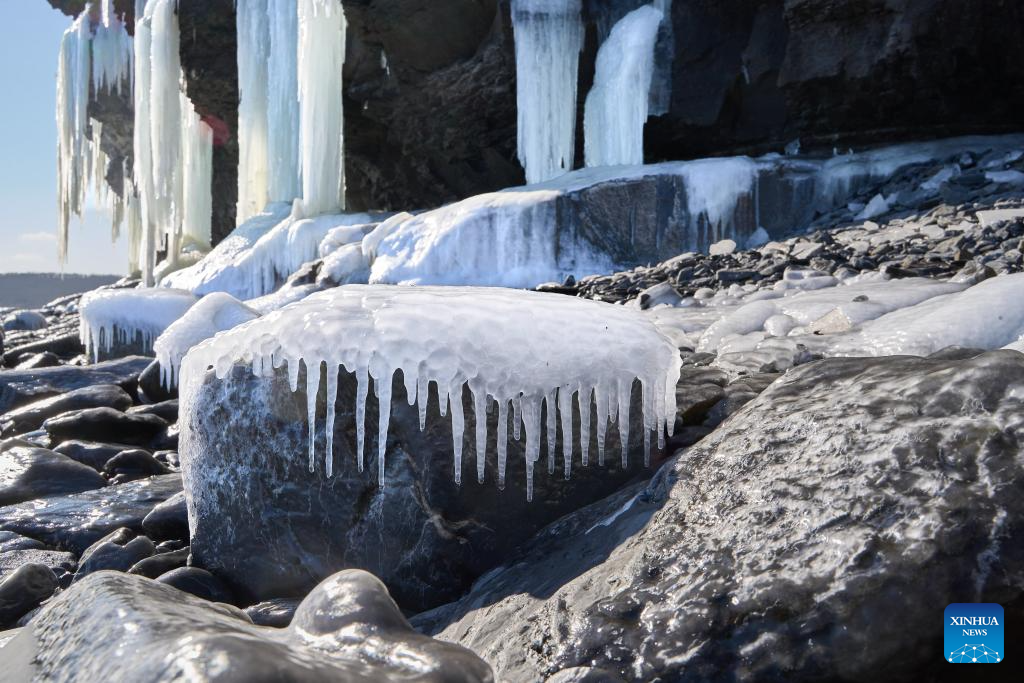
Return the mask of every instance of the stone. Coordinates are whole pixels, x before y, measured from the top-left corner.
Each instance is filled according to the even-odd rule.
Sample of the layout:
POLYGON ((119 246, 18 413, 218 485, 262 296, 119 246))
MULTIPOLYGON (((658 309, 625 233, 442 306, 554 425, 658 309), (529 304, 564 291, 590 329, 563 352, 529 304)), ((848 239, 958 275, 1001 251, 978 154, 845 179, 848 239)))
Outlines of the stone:
POLYGON ((31 549, 21 549, 17 550, 8 550, 0 552, 0 581, 26 564, 33 564, 46 566, 60 579, 73 573, 77 565, 76 556, 67 552, 53 550, 31 549))
POLYGON ((708 252, 711 256, 721 256, 733 254, 737 249, 737 243, 731 239, 725 239, 710 245, 708 252))
POLYGON ((378 580, 362 571, 346 571, 329 578, 304 599, 290 628, 278 629, 253 625, 238 608, 205 601, 149 579, 115 572, 96 572, 47 603, 17 635, 3 644, 0 657, 5 663, 5 674, 16 680, 51 679, 60 680, 157 682, 183 679, 259 681, 272 677, 283 681, 371 681, 414 680, 459 683, 493 683, 491 668, 467 649, 418 634, 410 626, 378 580))
POLYGON ((63 454, 76 461, 82 463, 99 471, 103 471, 105 464, 112 458, 122 451, 133 449, 133 446, 126 444, 113 444, 74 440, 62 442, 52 450, 56 452, 63 454))
POLYGON ((29 538, 7 531, 0 531, 0 553, 16 550, 39 550, 45 548, 45 545, 34 539, 29 538))
POLYGON ((0 630, 13 626, 16 621, 35 608, 54 593, 57 587, 57 578, 47 566, 36 564, 26 564, 0 581, 0 630))
POLYGON ((852 330, 854 326, 852 321, 839 306, 820 318, 810 323, 806 328, 809 333, 821 335, 842 333, 852 330))
POLYGON ((674 306, 681 302, 682 298, 676 290, 668 282, 664 282, 644 290, 640 295, 639 300, 641 309, 647 309, 662 305, 674 306))
POLYGON ((47 351, 28 355, 29 356, 19 361, 14 369, 19 370, 31 370, 35 369, 60 366, 62 363, 61 359, 54 353, 47 351))
MULTIPOLYGON (((313 474, 308 469, 306 399, 303 390, 292 394, 284 368, 267 377, 254 377, 250 367, 238 365, 221 381, 209 372, 196 388, 194 409, 180 418, 188 438, 180 454, 192 529, 190 543, 195 563, 225 580, 243 602, 250 604, 273 598, 301 597, 325 576, 345 567, 364 568, 378 574, 403 608, 418 611, 454 599, 478 576, 498 563, 538 529, 571 511, 609 494, 634 477, 644 475, 638 390, 634 396, 630 467, 622 470, 617 428, 608 429, 606 465, 599 466, 596 439, 592 434, 589 468, 580 466, 582 454, 574 447, 574 471, 567 482, 562 471, 561 440, 556 441, 556 473, 548 474, 544 449, 535 472, 535 501, 526 501, 523 441, 509 440, 507 486, 501 491, 496 484, 497 410, 489 417, 485 483, 478 484, 474 475, 475 428, 468 391, 464 396, 466 411, 464 484, 453 483, 450 417, 439 417, 436 393, 431 394, 425 431, 420 432, 418 410, 408 404, 402 379, 394 380, 387 458, 386 485, 381 489, 376 476, 377 429, 366 429, 366 472, 357 471, 355 452, 355 377, 339 372, 333 477, 327 478, 321 465, 313 474)), ((366 409, 366 425, 377 425, 377 401, 369 400, 366 409)), ((326 414, 324 380, 318 400, 320 416, 326 414)), ((324 453, 323 427, 318 430, 318 451, 324 453)))
POLYGON ((808 261, 822 253, 824 248, 822 244, 818 242, 798 241, 791 252, 792 259, 799 261, 808 261))
POLYGON ((125 527, 140 532, 143 518, 159 503, 164 501, 182 490, 181 475, 170 474, 88 492, 44 499, 0 508, 0 531, 10 531, 40 540, 48 545, 67 549, 76 553, 82 553, 92 544, 118 528, 125 527))
POLYGON ((152 538, 159 540, 169 539, 174 540, 187 539, 189 535, 188 518, 185 496, 183 492, 175 495, 154 507, 142 522, 142 528, 152 538))
POLYGON ((148 414, 157 416, 169 423, 173 423, 177 422, 178 416, 179 404, 178 399, 171 399, 159 403, 137 406, 130 408, 126 411, 129 414, 148 414))
POLYGON ((285 628, 290 624, 300 603, 299 599, 277 599, 263 602, 248 607, 244 610, 255 625, 277 628, 285 628))
POLYGON ((153 556, 155 549, 153 542, 145 536, 141 536, 125 527, 112 532, 92 545, 82 554, 74 578, 76 582, 97 571, 106 570, 127 571, 143 559, 153 556))
POLYGON ((45 329, 48 325, 47 318, 37 311, 27 310, 21 310, 9 314, 4 317, 2 321, 2 326, 5 331, 21 331, 25 330, 32 331, 45 329))
POLYGON ((143 576, 151 579, 155 579, 176 569, 186 567, 190 552, 188 546, 180 549, 162 552, 140 560, 129 569, 127 573, 143 576))
POLYGON ((151 403, 162 403, 177 398, 177 386, 173 387, 169 390, 162 382, 160 365, 158 361, 151 361, 139 375, 138 379, 139 393, 145 401, 151 403))
POLYGON ((116 477, 119 481, 128 481, 143 478, 154 475, 170 473, 170 471, 165 465, 157 460, 150 452, 140 449, 131 449, 120 452, 105 463, 104 472, 112 478, 116 477))
POLYGON ((131 393, 136 388, 138 375, 151 360, 139 357, 130 357, 83 367, 68 365, 52 368, 44 368, 28 371, 8 370, 0 371, 0 412, 5 413, 39 399, 67 393, 76 389, 102 384, 114 384, 131 393))
POLYGON ((1007 623, 1023 618, 1019 577, 1024 568, 1024 467, 1019 456, 1024 417, 1024 354, 995 350, 964 361, 899 357, 824 360, 792 370, 700 443, 668 462, 649 484, 637 484, 551 525, 456 603, 413 618, 420 630, 472 648, 493 666, 499 680, 537 680, 580 665, 604 668, 628 680, 766 680, 785 670, 786 679, 878 680, 943 678, 946 665, 939 656, 944 638, 935 618, 944 605, 956 602, 997 602, 1007 607, 1007 623))
POLYGON ((46 449, 20 446, 0 451, 0 507, 48 497, 97 489, 107 486, 106 480, 94 470, 65 456, 46 449))
POLYGON ((68 440, 112 440, 122 443, 136 445, 147 445, 166 430, 167 424, 164 420, 154 415, 129 415, 111 408, 94 408, 68 412, 46 420, 43 426, 54 442, 58 443, 68 440))
POLYGON ((231 604, 234 600, 231 590, 218 578, 206 570, 195 567, 182 567, 171 570, 155 579, 159 582, 208 601, 231 604))
POLYGON ((725 395, 724 389, 716 384, 679 384, 676 391, 677 408, 676 431, 687 425, 696 425, 703 422, 711 408, 715 406, 725 395))
POLYGON ((106 407, 121 411, 126 410, 132 406, 132 398, 118 385, 102 384, 74 390, 60 395, 34 402, 0 416, 4 436, 19 434, 39 429, 47 419, 71 411, 92 408, 106 407))

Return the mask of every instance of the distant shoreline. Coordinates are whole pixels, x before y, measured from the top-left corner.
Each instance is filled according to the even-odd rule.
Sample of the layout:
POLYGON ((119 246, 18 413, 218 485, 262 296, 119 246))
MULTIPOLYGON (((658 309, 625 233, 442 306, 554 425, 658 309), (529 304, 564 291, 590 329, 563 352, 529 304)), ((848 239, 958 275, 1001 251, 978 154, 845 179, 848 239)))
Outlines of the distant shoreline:
POLYGON ((115 282, 124 276, 118 275, 93 275, 46 273, 0 273, 0 308, 38 308, 59 297, 88 291, 115 282))

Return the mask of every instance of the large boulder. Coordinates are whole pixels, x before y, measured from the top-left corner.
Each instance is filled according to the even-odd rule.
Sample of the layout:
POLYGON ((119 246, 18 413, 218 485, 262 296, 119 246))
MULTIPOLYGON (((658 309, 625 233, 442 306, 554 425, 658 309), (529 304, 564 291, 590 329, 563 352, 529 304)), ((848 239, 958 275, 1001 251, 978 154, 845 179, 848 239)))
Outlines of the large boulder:
POLYGON ((22 631, 0 648, 6 675, 13 680, 129 680, 141 683, 175 680, 232 681, 378 681, 399 680, 423 683, 487 683, 494 680, 489 667, 472 653, 456 645, 435 641, 413 631, 380 582, 364 572, 346 571, 326 580, 301 603, 291 627, 283 629, 254 626, 240 610, 199 600, 176 589, 141 577, 111 572, 97 572, 48 603, 22 631))
MULTIPOLYGON (((314 473, 309 472, 306 392, 291 392, 285 368, 268 377, 254 377, 250 367, 238 365, 221 381, 209 372, 183 407, 181 417, 184 439, 181 456, 192 533, 191 547, 195 563, 225 579, 248 603, 303 595, 319 581, 341 568, 364 568, 381 577, 402 608, 417 611, 455 599, 478 576, 510 555, 516 545, 550 522, 621 487, 628 480, 645 472, 639 435, 633 441, 631 467, 621 470, 617 430, 608 430, 608 466, 598 467, 596 441, 592 442, 590 467, 583 468, 577 446, 571 480, 566 481, 562 472, 561 439, 557 440, 558 472, 549 476, 544 452, 535 470, 535 502, 526 501, 523 443, 515 441, 509 428, 507 488, 501 491, 496 483, 497 411, 488 416, 488 441, 485 483, 477 483, 475 475, 475 424, 468 391, 465 397, 464 480, 460 487, 453 482, 451 418, 439 418, 436 394, 431 394, 425 431, 420 432, 418 412, 407 399, 403 380, 394 381, 384 487, 377 481, 377 401, 371 397, 366 408, 366 472, 359 472, 356 465, 355 376, 340 372, 334 439, 334 475, 328 479, 321 464, 314 473)), ((639 391, 634 392, 632 434, 641 435, 639 391)), ((322 418, 316 436, 318 453, 326 452, 322 418)), ((318 414, 326 414, 324 380, 318 399, 318 414)))
POLYGON ((155 415, 147 414, 127 414, 112 408, 103 407, 71 411, 48 419, 42 424, 54 444, 69 440, 77 440, 94 441, 107 439, 121 443, 136 445, 148 445, 168 427, 167 422, 155 415))
POLYGON ((107 485, 106 480, 97 471, 66 456, 46 449, 21 446, 0 450, 0 507, 41 498, 98 489, 107 485))
POLYGON ((119 386, 108 383, 80 388, 60 395, 34 402, 0 416, 0 427, 4 436, 19 434, 38 429, 47 419, 69 411, 92 408, 105 407, 123 411, 132 406, 132 398, 119 386))
POLYGON ((461 601, 413 620, 426 632, 471 648, 490 662, 501 680, 540 680, 567 668, 590 667, 627 680, 927 680, 942 672, 942 607, 953 602, 993 602, 1003 604, 1009 624, 1024 617, 1024 472, 1020 452, 1024 423, 1024 354, 998 351, 960 360, 899 357, 824 360, 794 369, 729 419, 707 439, 668 462, 650 484, 623 491, 546 529, 506 566, 482 580, 461 601))

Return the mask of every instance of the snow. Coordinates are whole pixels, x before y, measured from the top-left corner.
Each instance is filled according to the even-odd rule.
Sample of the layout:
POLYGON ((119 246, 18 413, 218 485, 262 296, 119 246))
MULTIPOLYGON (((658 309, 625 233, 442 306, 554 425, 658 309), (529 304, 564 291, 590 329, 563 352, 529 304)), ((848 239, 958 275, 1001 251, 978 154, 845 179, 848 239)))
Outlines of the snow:
POLYGON ((515 40, 517 84, 518 132, 518 157, 525 170, 528 184, 542 182, 570 171, 574 163, 578 70, 579 56, 583 46, 583 27, 581 19, 581 0, 512 0, 512 18, 515 40))
POLYGON ((167 327, 154 343, 153 348, 160 363, 162 382, 170 388, 176 381, 182 359, 189 349, 221 332, 258 318, 260 313, 225 293, 214 293, 204 297, 192 306, 179 318, 167 327))
POLYGON ((652 5, 645 5, 631 12, 615 25, 607 39, 598 52, 594 84, 586 100, 584 128, 585 132, 585 162, 588 167, 642 164, 644 159, 643 151, 644 127, 649 111, 651 84, 655 63, 655 48, 663 14, 652 5))
POLYGON ((199 300, 192 293, 186 291, 158 288, 141 288, 137 289, 96 290, 83 296, 80 305, 80 339, 95 363, 102 352, 107 352, 117 343, 133 343, 140 334, 144 348, 150 348, 155 340, 173 323, 184 315, 199 300))
POLYGON ((378 223, 369 223, 353 225, 343 225, 332 229, 321 242, 317 250, 318 254, 322 258, 327 256, 341 247, 355 243, 361 243, 363 239, 377 228, 378 223))
POLYGON ((984 211, 978 211, 977 216, 982 226, 990 226, 1003 221, 1008 221, 1020 218, 1024 218, 1024 208, 1020 209, 996 209, 984 211))
MULTIPOLYGON (((645 447, 654 431, 662 445, 665 431, 671 432, 675 410, 675 391, 681 364, 677 349, 643 314, 626 308, 557 295, 498 289, 363 286, 355 285, 324 291, 201 343, 187 354, 181 368, 182 415, 204 408, 196 404, 197 391, 209 367, 223 380, 236 362, 251 364, 255 375, 268 376, 274 368, 286 366, 293 391, 297 391, 301 361, 307 368, 343 368, 357 377, 357 456, 362 469, 365 437, 365 403, 371 378, 379 401, 378 478, 383 486, 393 376, 401 369, 409 401, 419 406, 421 425, 425 424, 429 383, 437 383, 442 413, 452 413, 455 482, 461 483, 464 420, 462 399, 464 387, 472 393, 474 414, 482 418, 494 400, 498 405, 498 480, 504 485, 509 407, 511 402, 516 436, 525 425, 528 499, 533 497, 533 468, 540 456, 542 405, 546 403, 553 417, 555 405, 563 415, 563 431, 569 425, 574 398, 581 410, 583 463, 587 463, 592 405, 596 405, 599 454, 603 457, 605 433, 609 422, 619 422, 623 459, 628 452, 631 388, 635 379, 641 382, 645 447), (572 330, 575 343, 565 344, 565 330, 572 330)), ((320 372, 307 372, 309 465, 314 471, 318 459, 314 439, 320 372)), ((333 474, 334 413, 338 389, 337 373, 328 371, 325 472, 333 474)), ((482 482, 487 435, 486 420, 478 419, 476 432, 477 474, 482 482)), ((182 433, 183 457, 190 458, 191 437, 186 416, 182 433)), ((554 420, 548 422, 549 470, 555 464, 552 449, 554 420)), ((563 456, 567 476, 571 465, 572 439, 566 439, 563 456)))
POLYGON ((351 243, 343 246, 330 253, 324 260, 317 282, 322 285, 365 284, 368 280, 370 272, 370 264, 360 243, 351 243))
POLYGON ((268 85, 268 52, 270 44, 270 24, 268 14, 268 0, 236 0, 237 52, 239 95, 238 122, 238 196, 236 221, 239 225, 263 210, 269 200, 269 162, 268 139, 271 133, 268 123, 269 90, 268 85))
POLYGON ((290 304, 303 299, 323 289, 315 284, 295 285, 287 284, 271 294, 245 301, 245 305, 263 315, 280 309, 290 304))
POLYGON ((302 185, 301 214, 309 217, 340 212, 345 207, 343 97, 342 76, 346 52, 346 20, 340 0, 298 0, 298 88, 302 185))

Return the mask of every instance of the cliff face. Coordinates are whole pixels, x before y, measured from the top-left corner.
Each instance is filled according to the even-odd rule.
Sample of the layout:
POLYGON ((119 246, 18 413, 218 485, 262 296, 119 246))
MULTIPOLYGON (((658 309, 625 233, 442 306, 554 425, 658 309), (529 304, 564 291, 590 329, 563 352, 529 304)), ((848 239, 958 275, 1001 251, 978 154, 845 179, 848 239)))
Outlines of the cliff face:
MULTIPOLYGON (((673 0, 672 13, 674 40, 669 112, 648 120, 646 140, 647 161, 779 150, 793 140, 825 149, 975 132, 1001 132, 1018 128, 1024 103, 1024 6, 1015 0, 975 3, 947 0, 673 0)), ((347 173, 350 208, 423 208, 523 181, 516 155, 515 59, 508 0, 344 0, 350 25, 345 73, 347 173)), ((237 101, 233 0, 181 0, 182 52, 190 96, 203 116, 221 127, 215 167, 215 232, 221 236, 234 225, 237 101)), ((624 13, 639 0, 587 0, 588 28, 580 75, 581 101, 591 83, 601 22, 612 8, 624 13)), ((70 14, 83 4, 72 0, 49 0, 70 14)))

